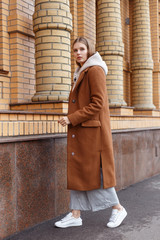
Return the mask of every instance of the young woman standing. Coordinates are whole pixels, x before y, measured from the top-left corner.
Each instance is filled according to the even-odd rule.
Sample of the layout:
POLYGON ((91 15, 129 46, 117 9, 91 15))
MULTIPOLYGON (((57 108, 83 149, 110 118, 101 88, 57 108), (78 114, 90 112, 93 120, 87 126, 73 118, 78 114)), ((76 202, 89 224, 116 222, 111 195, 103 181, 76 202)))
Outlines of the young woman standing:
POLYGON ((74 74, 74 84, 71 90, 69 98, 69 106, 68 115, 60 119, 59 122, 62 126, 68 125, 67 152, 67 188, 71 190, 70 208, 71 212, 61 220, 55 223, 56 227, 64 228, 74 226, 82 226, 82 220, 80 214, 82 210, 89 210, 96 211, 111 207, 112 207, 112 213, 107 226, 111 228, 118 227, 127 215, 125 208, 121 206, 114 187, 116 185, 113 153, 112 138, 110 124, 110 117, 106 87, 106 76, 108 71, 107 67, 98 52, 94 53, 92 46, 86 38, 80 37, 74 41, 73 46, 74 56, 78 67, 74 74))

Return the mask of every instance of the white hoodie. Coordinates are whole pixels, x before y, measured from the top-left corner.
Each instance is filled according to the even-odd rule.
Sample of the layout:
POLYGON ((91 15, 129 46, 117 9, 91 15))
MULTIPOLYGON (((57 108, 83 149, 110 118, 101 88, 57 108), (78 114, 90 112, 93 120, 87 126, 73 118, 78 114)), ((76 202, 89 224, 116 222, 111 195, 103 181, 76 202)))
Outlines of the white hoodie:
POLYGON ((76 70, 73 77, 74 83, 72 91, 74 89, 77 81, 81 72, 85 70, 87 68, 92 66, 96 66, 94 65, 98 66, 102 67, 102 68, 107 76, 108 70, 106 63, 102 60, 102 59, 99 53, 97 51, 95 54, 88 58, 86 62, 85 62, 81 68, 79 66, 76 70))

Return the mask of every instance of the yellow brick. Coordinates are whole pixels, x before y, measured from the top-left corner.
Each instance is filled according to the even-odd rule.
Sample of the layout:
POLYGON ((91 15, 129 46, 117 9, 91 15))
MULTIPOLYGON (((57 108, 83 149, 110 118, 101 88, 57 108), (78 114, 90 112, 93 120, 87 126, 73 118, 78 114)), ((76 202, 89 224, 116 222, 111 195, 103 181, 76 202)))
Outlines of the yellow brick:
POLYGON ((68 50, 68 46, 65 44, 53 43, 53 49, 60 50, 68 50))
POLYGON ((61 50, 43 50, 42 52, 43 56, 61 56, 61 50))
POLYGON ((41 120, 43 121, 47 119, 47 116, 45 115, 41 115, 41 120))
POLYGON ((8 123, 6 122, 4 122, 2 126, 3 136, 8 136, 8 123))
POLYGON ((47 133, 51 133, 51 122, 47 122, 47 133))
POLYGON ((47 77, 52 76, 52 71, 39 71, 41 72, 37 72, 37 78, 38 78, 41 77, 39 78, 43 77, 47 77))
POLYGON ((31 104, 33 105, 28 105, 28 110, 33 110, 40 109, 40 104, 31 104))
POLYGON ((56 123, 52 121, 51 124, 51 132, 54 133, 55 131, 54 123, 56 123))
POLYGON ((54 115, 53 117, 54 121, 57 121, 62 117, 64 116, 60 116, 54 115))
POLYGON ((20 122, 20 135, 24 135, 24 122, 20 122))
POLYGON ((31 115, 26 115, 26 120, 28 121, 33 120, 34 116, 30 114, 31 115))
POLYGON ((39 134, 42 134, 43 133, 42 126, 42 122, 39 122, 39 134))
POLYGON ((14 134, 15 136, 19 135, 18 126, 18 122, 15 122, 14 125, 14 134))
POLYGON ((61 23, 62 21, 62 17, 60 16, 53 16, 53 21, 54 23, 57 22, 61 23))
POLYGON ((9 136, 13 136, 13 122, 9 122, 9 136))
POLYGON ((49 29, 45 30, 38 31, 36 34, 36 38, 37 37, 49 36, 50 35, 51 37, 51 30, 49 29))
MULTIPOLYGON (((53 89, 51 84, 46 84, 44 85, 38 85, 37 87, 37 91, 49 91, 53 89)), ((43 96, 42 95, 42 97, 43 97, 43 96)))
POLYGON ((43 121, 43 134, 47 133, 46 132, 46 123, 47 122, 43 121))
POLYGON ((55 133, 58 133, 59 131, 59 125, 57 121, 55 121, 55 127, 54 125, 55 129, 55 133))
POLYGON ((42 17, 42 22, 45 23, 50 23, 52 20, 52 18, 48 16, 44 17, 42 17))
POLYGON ((69 92, 69 85, 68 85, 54 84, 53 86, 53 90, 68 90, 69 92))
POLYGON ((55 101, 60 99, 58 98, 60 97, 51 95, 49 96, 48 97, 49 102, 50 101, 54 101, 55 99, 55 101))
POLYGON ((40 120, 41 119, 40 115, 36 114, 34 116, 34 121, 40 120))
POLYGON ((48 99, 48 97, 43 95, 42 95, 40 96, 39 97, 39 101, 47 101, 48 99))
POLYGON ((61 7, 61 9, 66 11, 69 12, 69 6, 65 5, 67 4, 62 4, 61 7))
POLYGON ((33 122, 30 122, 29 125, 30 133, 32 136, 33 132, 33 122))
POLYGON ((41 8, 44 9, 59 9, 59 3, 55 3, 55 2, 48 3, 48 0, 47 3, 45 3, 41 4, 41 8))
POLYGON ((2 123, 0 121, 0 136, 2 136, 2 123))
POLYGON ((52 9, 48 9, 48 15, 55 16, 53 15, 57 15, 57 10, 52 9))
POLYGON ((25 122, 24 126, 25 128, 25 135, 28 135, 29 131, 28 124, 28 122, 25 122))
MULTIPOLYGON (((47 11, 45 10, 41 10, 37 12, 38 14, 38 16, 46 16, 47 15, 47 11)), ((49 0, 46 0, 42 2, 47 2, 49 0)))
POLYGON ((38 122, 34 122, 34 134, 38 134, 38 122))
POLYGON ((40 43, 42 44, 38 44, 36 47, 36 50, 39 51, 43 50, 47 50, 50 49, 48 50, 52 49, 52 44, 50 43, 40 43))
MULTIPOLYGON (((61 64, 57 64, 53 63, 55 64, 52 63, 48 64, 50 63, 46 64, 43 64, 43 70, 53 70, 51 69, 55 70, 53 69, 57 70, 56 69, 58 70, 62 68, 62 65, 61 64)), ((65 68, 62 69, 67 70, 65 68)), ((69 68, 70 70, 70 67, 69 68)))
POLYGON ((48 121, 52 121, 53 120, 53 116, 52 115, 48 115, 47 118, 48 121))
MULTIPOLYGON (((53 104, 51 103, 49 104, 42 104, 41 108, 44 109, 48 109, 53 108, 53 104)), ((41 115, 41 119, 42 121, 42 116, 44 115, 41 115)), ((47 120, 45 119, 47 118, 43 119, 43 120, 47 120)), ((47 117, 47 116, 46 115, 46 117, 47 117)))
POLYGON ((0 120, 4 121, 9 120, 9 114, 2 114, 4 113, 0 114, 0 120))
POLYGON ((44 57, 42 58, 38 58, 37 60, 37 64, 44 63, 51 63, 51 57, 44 57))

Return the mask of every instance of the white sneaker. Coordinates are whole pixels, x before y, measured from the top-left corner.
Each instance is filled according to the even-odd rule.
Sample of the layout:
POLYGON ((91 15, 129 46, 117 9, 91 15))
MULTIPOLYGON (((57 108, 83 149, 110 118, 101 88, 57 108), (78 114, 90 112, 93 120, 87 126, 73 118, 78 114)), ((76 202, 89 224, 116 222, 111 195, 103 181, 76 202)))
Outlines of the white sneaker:
POLYGON ((64 228, 76 226, 80 226, 82 225, 82 221, 81 217, 77 218, 73 217, 71 211, 69 214, 64 217, 64 218, 59 221, 55 222, 55 226, 60 228, 64 228))
POLYGON ((107 227, 112 228, 114 228, 120 226, 120 225, 127 215, 127 213, 124 207, 122 210, 114 209, 113 208, 112 213, 108 223, 107 222, 107 227))

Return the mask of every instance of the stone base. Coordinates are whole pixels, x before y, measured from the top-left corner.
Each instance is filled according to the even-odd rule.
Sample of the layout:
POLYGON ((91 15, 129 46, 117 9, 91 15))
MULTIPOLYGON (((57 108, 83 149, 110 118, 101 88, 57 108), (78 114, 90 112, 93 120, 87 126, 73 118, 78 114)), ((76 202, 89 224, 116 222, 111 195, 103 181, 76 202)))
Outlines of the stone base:
POLYGON ((137 110, 153 110, 157 108, 153 105, 155 104, 135 104, 137 105, 133 105, 134 109, 137 110))
MULTIPOLYGON (((0 233, 0 237, 3 238, 47 220, 51 219, 69 210, 69 191, 66 190, 67 183, 66 182, 67 167, 66 160, 66 136, 57 135, 56 137, 46 136, 37 136, 37 139, 31 137, 19 137, 10 139, 10 143, 6 140, 0 144, 0 164, 1 168, 0 174, 1 184, 0 233)), ((160 127, 153 129, 119 130, 113 131, 113 142, 116 170, 117 188, 115 189, 119 190, 150 177, 160 173, 160 127)))
POLYGON ((124 100, 114 99, 109 99, 109 107, 118 107, 127 106, 127 104, 124 100))
POLYGON ((116 174, 117 184, 116 189, 119 190, 124 188, 135 183, 142 181, 155 175, 160 173, 160 128, 154 129, 139 129, 131 130, 113 131, 113 141, 114 151, 116 170, 116 174))
POLYGON ((110 107, 110 114, 113 115, 121 115, 119 116, 123 115, 128 116, 133 116, 133 109, 135 108, 131 107, 110 107))
POLYGON ((12 234, 33 226, 42 222, 53 218, 63 213, 68 211, 69 195, 69 191, 66 190, 66 134, 65 137, 58 138, 40 139, 26 141, 27 138, 21 138, 21 143, 12 138, 13 142, 0 144, 0 171, 1 187, 0 191, 1 196, 0 203, 0 239, 12 234))
POLYGON ((141 109, 137 110, 134 110, 133 114, 136 115, 143 116, 141 115, 146 116, 156 116, 160 117, 160 110, 149 110, 145 109, 147 110, 141 109))
POLYGON ((68 111, 68 101, 47 101, 45 102, 31 102, 15 104, 10 104, 10 106, 11 110, 18 111, 30 111, 39 112, 56 113, 67 113, 68 111))
POLYGON ((69 94, 68 91, 66 95, 63 95, 59 93, 56 94, 56 92, 48 91, 50 92, 45 93, 47 92, 45 92, 41 94, 36 93, 32 98, 33 103, 34 102, 47 101, 63 101, 61 100, 67 101, 68 99, 69 94))

